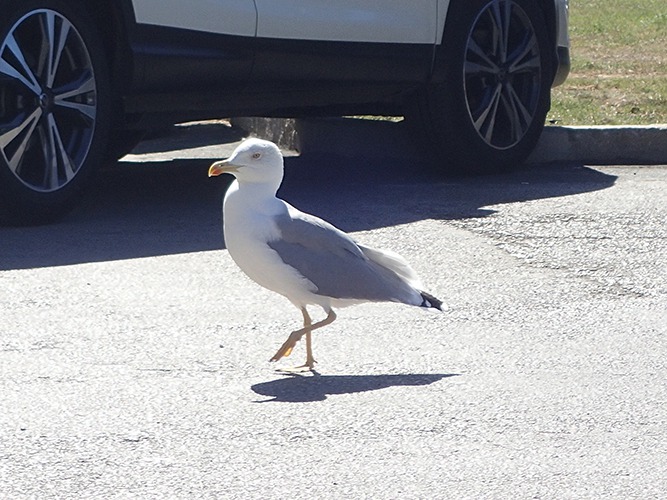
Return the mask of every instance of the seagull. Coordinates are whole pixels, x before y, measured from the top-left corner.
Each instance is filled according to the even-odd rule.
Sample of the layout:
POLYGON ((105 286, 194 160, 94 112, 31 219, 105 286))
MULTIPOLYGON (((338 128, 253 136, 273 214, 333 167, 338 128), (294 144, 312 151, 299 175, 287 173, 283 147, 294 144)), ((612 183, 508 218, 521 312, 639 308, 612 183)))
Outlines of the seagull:
POLYGON ((225 194, 223 205, 223 229, 226 246, 232 259, 247 276, 260 285, 287 298, 303 314, 303 328, 293 331, 270 361, 276 361, 290 354, 299 340, 306 335, 306 362, 294 371, 313 371, 316 362, 313 355, 311 332, 330 324, 336 319, 335 308, 367 302, 394 302, 427 308, 442 310, 442 302, 429 293, 424 292, 417 274, 402 257, 390 251, 373 249, 359 244, 344 232, 320 218, 300 211, 276 196, 283 179, 283 157, 278 147, 272 142, 251 137, 241 143, 228 159, 213 163, 208 170, 208 177, 218 176, 224 173, 232 174, 235 178, 225 194), (320 306, 327 315, 323 320, 313 323, 307 309, 309 305, 320 306))

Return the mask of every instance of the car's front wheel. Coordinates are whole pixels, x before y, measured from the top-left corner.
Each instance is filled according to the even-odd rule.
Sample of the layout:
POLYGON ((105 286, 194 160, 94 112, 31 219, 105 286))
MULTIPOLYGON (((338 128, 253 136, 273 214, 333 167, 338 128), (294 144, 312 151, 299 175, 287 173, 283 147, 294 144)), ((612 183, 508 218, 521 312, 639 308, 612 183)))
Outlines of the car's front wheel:
POLYGON ((0 221, 11 224, 39 224, 53 221, 71 208, 78 199, 92 171, 104 157, 110 119, 110 95, 105 53, 99 36, 90 18, 80 7, 86 4, 56 0, 0 1, 0 7, 3 13, 0 23, 0 221))
POLYGON ((552 74, 552 50, 543 13, 533 0, 465 0, 451 3, 438 62, 444 74, 440 83, 431 85, 415 98, 416 116, 411 117, 418 123, 442 167, 451 171, 468 172, 492 172, 521 163, 535 146, 541 133, 550 104, 550 90, 552 74))

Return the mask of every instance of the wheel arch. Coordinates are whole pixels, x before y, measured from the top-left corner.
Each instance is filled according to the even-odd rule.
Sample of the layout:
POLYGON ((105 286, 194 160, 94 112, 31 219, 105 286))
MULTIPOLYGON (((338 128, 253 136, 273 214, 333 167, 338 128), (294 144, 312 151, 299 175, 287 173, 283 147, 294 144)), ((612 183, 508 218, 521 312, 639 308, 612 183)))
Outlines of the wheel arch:
POLYGON ((558 23, 555 0, 539 0, 540 5, 545 17, 545 21, 548 29, 548 36, 554 51, 553 56, 552 73, 551 77, 552 83, 555 78, 558 71, 559 59, 557 54, 558 36, 558 23))
POLYGON ((88 1, 82 0, 70 0, 74 3, 78 3, 89 15, 93 20, 101 35, 109 66, 112 86, 115 92, 123 92, 128 84, 132 81, 133 71, 133 59, 128 39, 135 22, 134 11, 131 0, 103 0, 95 2, 95 7, 90 9, 88 1))

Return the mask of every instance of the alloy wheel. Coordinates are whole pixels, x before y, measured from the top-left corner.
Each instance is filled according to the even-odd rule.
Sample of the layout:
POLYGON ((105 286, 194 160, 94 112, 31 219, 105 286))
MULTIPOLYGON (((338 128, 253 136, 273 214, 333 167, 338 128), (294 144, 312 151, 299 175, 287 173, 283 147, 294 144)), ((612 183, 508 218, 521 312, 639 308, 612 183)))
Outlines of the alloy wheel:
POLYGON ((538 109, 543 77, 539 43, 531 19, 521 6, 513 0, 493 0, 482 9, 472 26, 467 40, 464 63, 464 89, 468 113, 475 130, 487 145, 502 150, 511 148, 520 142, 529 129, 538 109))
POLYGON ((33 191, 47 193, 59 190, 74 179, 86 159, 94 137, 97 113, 97 87, 90 55, 82 37, 68 19, 56 11, 48 9, 37 9, 29 12, 16 21, 2 41, 0 49, 0 151, 11 172, 27 187, 33 191))

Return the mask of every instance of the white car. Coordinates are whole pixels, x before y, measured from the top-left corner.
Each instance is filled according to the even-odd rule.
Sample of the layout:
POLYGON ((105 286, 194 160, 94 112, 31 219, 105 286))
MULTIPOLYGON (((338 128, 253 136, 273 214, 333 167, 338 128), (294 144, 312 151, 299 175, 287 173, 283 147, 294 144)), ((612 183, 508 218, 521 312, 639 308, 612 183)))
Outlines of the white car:
POLYGON ((566 0, 188 0, 0 0, 0 219, 9 224, 33 224, 54 221, 76 203, 98 165, 127 151, 144 130, 188 120, 233 116, 331 116, 349 114, 404 115, 424 130, 424 136, 447 155, 442 169, 492 170, 521 162, 533 148, 541 132, 550 103, 550 88, 564 81, 570 68, 566 0))

